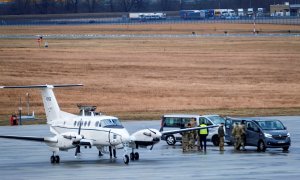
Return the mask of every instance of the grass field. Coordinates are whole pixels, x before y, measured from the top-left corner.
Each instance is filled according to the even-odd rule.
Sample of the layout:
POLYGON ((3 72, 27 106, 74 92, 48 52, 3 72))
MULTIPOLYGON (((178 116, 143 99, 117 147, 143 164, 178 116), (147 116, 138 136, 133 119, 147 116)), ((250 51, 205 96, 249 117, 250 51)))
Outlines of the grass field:
MULTIPOLYGON (((85 87, 62 89, 55 89, 56 95, 63 111, 78 112, 76 103, 97 105, 99 111, 126 119, 159 119, 163 113, 218 113, 224 115, 260 116, 265 115, 300 115, 300 37, 252 37, 222 37, 176 38, 172 39, 168 38, 141 39, 137 38, 127 39, 92 39, 70 40, 48 39, 49 48, 39 48, 35 39, 0 39, 0 85, 54 84, 69 83, 83 83, 85 87)), ((190 31, 217 33, 229 28, 234 29, 238 32, 248 32, 249 25, 209 25, 205 28, 203 24, 195 25, 172 24, 171 30, 167 25, 159 27, 155 25, 147 28, 143 25, 139 26, 74 26, 0 27, 0 34, 87 34, 91 33, 98 34, 104 33, 121 34, 131 33, 136 34, 171 34, 190 33, 190 31), (211 26, 218 26, 217 30, 211 26)), ((10 114, 18 110, 20 95, 23 101, 23 110, 26 110, 25 95, 28 91, 31 99, 31 106, 39 116, 43 117, 43 108, 39 90, 13 90, 1 89, 0 94, 0 113, 4 119, 10 114)), ((275 30, 298 29, 299 27, 260 25, 261 29, 275 30)))

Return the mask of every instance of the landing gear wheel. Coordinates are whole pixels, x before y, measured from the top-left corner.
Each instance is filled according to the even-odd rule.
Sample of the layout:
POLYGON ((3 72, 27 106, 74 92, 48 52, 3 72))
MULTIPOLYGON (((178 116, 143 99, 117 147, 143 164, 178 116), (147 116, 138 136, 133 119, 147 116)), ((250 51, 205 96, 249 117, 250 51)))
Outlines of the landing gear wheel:
POLYGON ((124 163, 127 164, 129 163, 129 156, 127 155, 126 154, 123 158, 124 163))
POLYGON ((174 136, 172 135, 166 137, 166 141, 168 145, 175 145, 176 141, 174 136))
POLYGON ((265 152, 266 148, 266 147, 263 141, 259 141, 258 144, 257 149, 260 153, 261 150, 261 152, 265 152))
POLYGON ((53 165, 55 162, 55 156, 52 155, 50 158, 50 161, 53 165))
POLYGON ((212 142, 214 146, 219 146, 219 139, 217 135, 214 135, 212 138, 212 142))
POLYGON ((134 161, 135 157, 133 152, 131 153, 130 154, 130 160, 134 161))
POLYGON ((57 156, 55 156, 55 163, 60 163, 60 158, 57 154, 57 156))
POLYGON ((139 153, 137 152, 134 153, 134 158, 135 160, 139 160, 139 153))

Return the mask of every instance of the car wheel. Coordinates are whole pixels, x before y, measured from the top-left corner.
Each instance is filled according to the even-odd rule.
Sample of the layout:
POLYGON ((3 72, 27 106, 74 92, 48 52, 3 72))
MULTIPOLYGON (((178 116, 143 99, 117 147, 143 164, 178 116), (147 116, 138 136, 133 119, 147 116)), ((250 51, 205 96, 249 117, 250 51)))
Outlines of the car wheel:
POLYGON ((289 147, 288 145, 287 147, 283 147, 283 151, 288 151, 289 147))
POLYGON ((212 142, 214 146, 219 146, 219 140, 218 135, 214 135, 212 138, 212 142))
POLYGON ((257 150, 260 151, 264 152, 266 149, 266 148, 265 144, 262 140, 258 142, 257 150))
POLYGON ((176 141, 174 136, 172 135, 166 137, 166 141, 168 145, 175 145, 176 141))

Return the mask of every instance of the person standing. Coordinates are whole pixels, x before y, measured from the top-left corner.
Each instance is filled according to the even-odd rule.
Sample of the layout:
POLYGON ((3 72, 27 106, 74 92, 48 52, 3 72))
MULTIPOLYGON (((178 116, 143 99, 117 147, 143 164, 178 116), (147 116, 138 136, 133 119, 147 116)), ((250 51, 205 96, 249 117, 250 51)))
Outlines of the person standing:
MULTIPOLYGON (((209 133, 208 128, 202 128, 204 129, 200 129, 199 132, 200 145, 200 149, 198 150, 202 150, 206 151, 206 148, 207 136, 209 133)), ((198 126, 203 127, 207 127, 207 126, 203 120, 202 120, 200 125, 198 126)))
MULTIPOLYGON (((187 152, 189 149, 189 138, 190 134, 189 136, 189 131, 185 131, 187 132, 183 132, 182 135, 182 148, 183 152, 187 152)), ((189 123, 184 127, 191 127, 190 123, 189 123)))
POLYGON ((245 149, 246 139, 246 132, 245 125, 246 121, 244 119, 241 123, 241 124, 239 128, 240 128, 241 136, 241 144, 242 150, 247 150, 245 149))
POLYGON ((238 123, 235 123, 232 131, 232 135, 234 138, 234 146, 235 150, 239 150, 240 146, 240 137, 241 139, 239 131, 239 127, 238 123))
POLYGON ((15 113, 11 115, 13 116, 10 117, 10 125, 13 126, 18 125, 18 119, 16 114, 15 113))
POLYGON ((219 127, 218 130, 219 144, 219 149, 220 151, 224 151, 224 138, 225 134, 224 129, 224 123, 222 122, 219 127))
MULTIPOLYGON (((190 131, 189 138, 189 146, 190 150, 194 150, 195 146, 195 144, 197 136, 197 130, 193 130, 195 131, 190 131)), ((196 125, 196 121, 193 117, 190 122, 191 126, 191 128, 198 126, 196 125)))

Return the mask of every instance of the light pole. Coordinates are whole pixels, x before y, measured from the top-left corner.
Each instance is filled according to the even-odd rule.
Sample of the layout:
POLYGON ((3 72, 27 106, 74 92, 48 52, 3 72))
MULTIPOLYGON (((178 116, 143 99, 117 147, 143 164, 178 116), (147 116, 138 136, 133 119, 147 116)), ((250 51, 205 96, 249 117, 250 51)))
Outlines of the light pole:
POLYGON ((29 112, 30 108, 29 99, 29 93, 27 91, 26 95, 27 99, 27 111, 28 117, 30 115, 29 112))

